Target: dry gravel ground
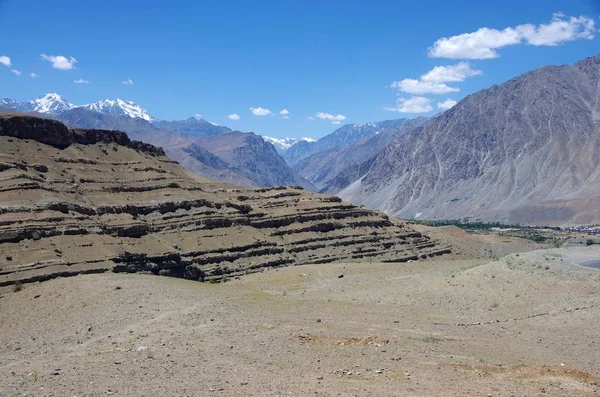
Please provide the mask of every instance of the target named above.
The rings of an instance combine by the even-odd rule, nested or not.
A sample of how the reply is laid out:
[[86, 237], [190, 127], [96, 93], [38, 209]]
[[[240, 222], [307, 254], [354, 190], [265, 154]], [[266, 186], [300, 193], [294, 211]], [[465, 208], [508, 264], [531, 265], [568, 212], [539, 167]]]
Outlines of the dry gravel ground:
[[573, 249], [555, 249], [513, 254], [498, 260], [440, 260], [399, 264], [345, 264], [309, 265], [265, 271], [223, 284], [207, 284], [157, 276], [116, 274], [84, 275], [29, 285], [19, 292], [1, 291], [0, 310], [0, 395], [8, 396], [350, 396], [598, 396], [600, 378], [600, 271], [577, 265], [600, 259], [600, 247]]

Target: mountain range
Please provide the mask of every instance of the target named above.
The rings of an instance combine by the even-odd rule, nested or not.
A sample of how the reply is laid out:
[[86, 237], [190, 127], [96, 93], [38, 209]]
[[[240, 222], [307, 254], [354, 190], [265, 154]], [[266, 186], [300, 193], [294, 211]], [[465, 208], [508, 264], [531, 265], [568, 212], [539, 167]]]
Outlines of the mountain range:
[[360, 140], [369, 138], [383, 130], [387, 129], [398, 128], [408, 119], [402, 117], [401, 119], [389, 120], [377, 122], [372, 122], [356, 124], [348, 124], [344, 125], [316, 141], [302, 141], [298, 142], [292, 146], [285, 152], [284, 157], [287, 163], [293, 166], [301, 160], [315, 153], [322, 152], [340, 147], [348, 146]]
[[13, 109], [22, 112], [31, 112], [55, 116], [61, 113], [72, 109], [81, 108], [104, 114], [116, 116], [127, 116], [133, 118], [140, 118], [149, 121], [155, 120], [149, 113], [138, 105], [131, 101], [125, 101], [117, 98], [116, 100], [102, 100], [92, 104], [77, 106], [70, 103], [59, 95], [55, 93], [49, 93], [41, 97], [28, 101], [19, 101], [8, 98], [4, 98], [0, 99], [0, 107]]
[[[127, 132], [130, 137], [162, 147], [169, 156], [178, 161], [187, 168], [205, 177], [243, 186], [265, 187], [279, 185], [299, 185], [314, 190], [313, 186], [295, 173], [291, 169], [278, 154], [273, 146], [255, 134], [232, 131], [228, 128], [215, 126], [202, 120], [183, 122], [163, 122], [151, 123], [143, 119], [124, 116], [114, 116], [95, 112], [81, 107], [66, 111], [55, 117], [72, 127], [118, 130]], [[221, 132], [215, 132], [219, 127]], [[185, 129], [181, 128], [185, 124]]]
[[312, 190], [335, 194], [350, 202], [380, 209], [391, 215], [407, 219], [454, 219], [539, 225], [600, 224], [600, 118], [600, 54], [570, 65], [548, 66], [526, 73], [511, 80], [467, 96], [452, 108], [431, 118], [400, 119], [345, 125], [319, 140], [275, 138], [237, 131], [196, 118], [177, 121], [157, 120], [133, 102], [118, 100], [107, 100], [84, 106], [75, 106], [54, 93], [28, 102], [0, 99], [0, 108], [49, 114], [71, 126], [126, 131], [132, 138], [163, 147], [167, 155], [199, 175], [233, 184], [250, 186], [299, 185]]
[[397, 138], [372, 159], [366, 172], [339, 192], [340, 197], [350, 201], [381, 209], [387, 213], [404, 218], [437, 219], [464, 219], [540, 225], [599, 224], [600, 218], [600, 58], [598, 54], [572, 65], [548, 66], [526, 73], [507, 82], [468, 96], [452, 108], [434, 118], [421, 127]]
[[[273, 145], [255, 134], [236, 131], [224, 126], [219, 126], [204, 120], [193, 118], [177, 121], [168, 121], [155, 119], [150, 113], [133, 102], [119, 99], [113, 100], [103, 100], [89, 105], [75, 106], [57, 94], [52, 93], [30, 101], [22, 102], [7, 98], [0, 99], [0, 107], [24, 112], [51, 116], [74, 128], [88, 128], [125, 131], [132, 138], [163, 147], [169, 156], [185, 165], [189, 169], [203, 176], [237, 185], [263, 187], [282, 185], [296, 185], [315, 190], [313, 186], [295, 173], [291, 169], [280, 156]], [[209, 139], [223, 135], [218, 139]]]
[[[366, 161], [376, 155], [387, 145], [399, 136], [425, 124], [428, 120], [425, 116], [412, 119], [402, 119], [391, 122], [371, 123], [376, 124], [385, 129], [379, 130], [370, 126], [370, 135], [363, 130], [358, 140], [347, 139], [348, 144], [340, 144], [332, 149], [320, 150], [295, 162], [292, 169], [314, 185], [321, 191], [335, 194], [342, 187], [347, 186], [343, 181], [340, 186], [339, 179], [361, 166]], [[333, 137], [327, 136], [321, 139], [327, 143], [321, 147], [333, 146], [331, 142]], [[356, 131], [356, 128], [346, 128], [345, 131]], [[339, 142], [344, 138], [342, 134], [336, 135], [341, 138]], [[314, 145], [313, 148], [318, 150], [320, 145]]]
[[[208, 178], [244, 186], [298, 185], [316, 191], [322, 188], [335, 172], [351, 163], [361, 162], [376, 151], [359, 151], [349, 159], [340, 159], [341, 164], [331, 168], [329, 178], [314, 178], [310, 172], [305, 173], [319, 185], [317, 187], [291, 168], [292, 160], [362, 141], [377, 134], [382, 130], [402, 126], [407, 119], [345, 125], [317, 141], [311, 138], [276, 138], [237, 131], [194, 117], [183, 120], [168, 121], [156, 119], [149, 112], [133, 102], [119, 99], [113, 100], [105, 99], [92, 104], [75, 106], [57, 94], [51, 93], [30, 101], [23, 102], [8, 98], [0, 99], [0, 108], [8, 108], [23, 112], [49, 115], [73, 127], [126, 131], [132, 138], [163, 147], [167, 154], [191, 170]], [[377, 140], [381, 142], [387, 142], [386, 138]], [[382, 134], [388, 137], [394, 134]], [[380, 145], [373, 145], [380, 149]]]

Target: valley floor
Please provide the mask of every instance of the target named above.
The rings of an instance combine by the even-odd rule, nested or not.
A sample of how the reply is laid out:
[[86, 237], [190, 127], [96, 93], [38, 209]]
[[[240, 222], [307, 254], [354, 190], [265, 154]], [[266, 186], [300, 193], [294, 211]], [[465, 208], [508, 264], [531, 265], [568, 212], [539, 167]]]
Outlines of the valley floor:
[[400, 264], [343, 264], [309, 265], [265, 271], [222, 284], [209, 284], [157, 276], [116, 274], [84, 275], [28, 285], [18, 292], [4, 291], [0, 298], [0, 395], [5, 396], [213, 396], [526, 396], [598, 396], [600, 385], [600, 271], [578, 265], [600, 259], [600, 247], [541, 250], [509, 255], [499, 260], [438, 260]]

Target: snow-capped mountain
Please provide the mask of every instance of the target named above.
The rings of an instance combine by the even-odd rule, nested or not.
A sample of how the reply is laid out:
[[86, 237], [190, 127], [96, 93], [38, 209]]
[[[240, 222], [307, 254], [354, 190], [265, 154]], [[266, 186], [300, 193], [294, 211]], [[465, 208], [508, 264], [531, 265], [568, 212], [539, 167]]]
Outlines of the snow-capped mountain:
[[48, 94], [30, 101], [22, 102], [7, 98], [0, 99], [0, 106], [13, 109], [24, 112], [34, 112], [55, 115], [67, 110], [74, 108], [75, 106], [64, 99], [59, 95], [55, 93], [48, 93]]
[[98, 102], [86, 105], [77, 106], [70, 103], [56, 93], [48, 93], [48, 94], [30, 101], [23, 102], [8, 98], [0, 99], [0, 107], [8, 108], [23, 112], [35, 112], [44, 114], [57, 115], [65, 111], [77, 108], [82, 108], [102, 114], [117, 116], [127, 116], [133, 118], [140, 118], [149, 121], [154, 121], [154, 118], [143, 108], [131, 101], [127, 101], [119, 99], [113, 100], [102, 100]]
[[74, 108], [75, 106], [64, 99], [59, 95], [55, 93], [50, 93], [29, 102], [34, 106], [33, 111], [40, 113], [55, 114]]
[[316, 140], [308, 137], [294, 138], [279, 138], [266, 136], [262, 136], [263, 140], [270, 143], [274, 145], [276, 149], [280, 154], [288, 150], [292, 146], [300, 141], [313, 142]]
[[94, 103], [82, 106], [80, 107], [96, 112], [116, 116], [128, 116], [132, 118], [140, 118], [150, 122], [155, 119], [144, 109], [132, 101], [126, 101], [118, 98], [115, 100], [104, 100]]

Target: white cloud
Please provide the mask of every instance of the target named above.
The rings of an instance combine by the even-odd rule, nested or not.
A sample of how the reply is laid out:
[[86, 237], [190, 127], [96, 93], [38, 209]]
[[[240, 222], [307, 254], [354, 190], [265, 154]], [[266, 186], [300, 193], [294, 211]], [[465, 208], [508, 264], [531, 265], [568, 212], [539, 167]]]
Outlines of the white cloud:
[[443, 83], [433, 82], [429, 81], [425, 81], [414, 79], [404, 79], [400, 81], [396, 81], [391, 84], [391, 87], [399, 90], [406, 93], [413, 94], [444, 94], [452, 92], [458, 92], [459, 88], [451, 87]]
[[75, 69], [74, 64], [78, 61], [72, 56], [68, 58], [64, 56], [58, 55], [60, 56], [51, 56], [45, 54], [41, 54], [41, 58], [52, 63], [52, 67], [56, 69], [63, 70], [68, 70]]
[[446, 100], [442, 102], [438, 102], [437, 105], [438, 109], [443, 110], [447, 110], [451, 108], [457, 104], [457, 101], [450, 99], [446, 99]]
[[127, 85], [132, 85], [133, 83], [134, 82], [130, 79], [127, 79], [123, 81], [122, 84]]
[[468, 77], [484, 74], [481, 70], [472, 69], [470, 63], [464, 61], [456, 64], [457, 65], [443, 66], [437, 66], [420, 77], [422, 81], [439, 83], [452, 82], [462, 82]]
[[30, 72], [30, 76], [31, 78], [35, 78], [38, 76], [36, 74], [32, 72], [31, 74]]
[[310, 116], [309, 115], [308, 120], [314, 121], [316, 119], [314, 117]]
[[0, 64], [5, 65], [3, 66], [10, 67], [12, 65], [11, 60], [11, 58], [7, 56], [0, 56]]
[[195, 113], [194, 116], [195, 118], [200, 119], [202, 118], [202, 115], [199, 113]]
[[328, 113], [321, 112], [317, 112], [316, 117], [323, 120], [329, 120], [333, 122], [335, 124], [339, 124], [339, 122], [344, 121], [347, 117], [341, 114], [335, 115]]
[[397, 102], [395, 107], [386, 107], [385, 110], [396, 112], [405, 113], [425, 113], [434, 110], [430, 103], [431, 100], [429, 98], [418, 96], [414, 96], [408, 99], [402, 98], [398, 98]]
[[489, 59], [498, 57], [498, 49], [509, 45], [526, 44], [537, 46], [555, 46], [565, 42], [581, 39], [593, 40], [595, 31], [595, 19], [585, 16], [565, 18], [564, 14], [556, 13], [548, 24], [535, 25], [531, 24], [525, 24], [514, 27], [508, 27], [503, 30], [492, 29], [484, 27], [474, 32], [438, 39], [428, 51], [429, 57], [434, 57], [458, 59]]
[[75, 80], [74, 79], [74, 83], [77, 84], [91, 84], [91, 81], [90, 81], [83, 79], [79, 78], [81, 79]]
[[289, 110], [285, 109], [282, 110], [278, 113], [283, 116], [286, 116], [290, 114]]
[[232, 114], [228, 115], [228, 119], [238, 121], [236, 120], [240, 120], [240, 116], [239, 115], [234, 113], [235, 114]]
[[456, 92], [460, 91], [458, 88], [449, 86], [444, 83], [451, 82], [462, 82], [468, 77], [474, 76], [482, 74], [482, 71], [473, 69], [468, 62], [461, 62], [455, 65], [443, 66], [437, 66], [428, 72], [424, 74], [418, 79], [404, 79], [400, 81], [396, 81], [391, 84], [391, 87], [403, 92], [416, 95], [429, 94], [446, 94], [452, 92]]
[[341, 124], [341, 121], [333, 121], [332, 124], [337, 125]]
[[272, 112], [268, 109], [260, 107], [250, 107], [250, 111], [251, 111], [253, 115], [258, 116], [267, 116], [272, 114]]
[[19, 76], [23, 73], [21, 71], [14, 69], [12, 69], [11, 72], [18, 76]]
[[286, 119], [286, 120], [290, 118], [290, 117], [286, 115], [287, 116], [282, 116], [282, 119]]

